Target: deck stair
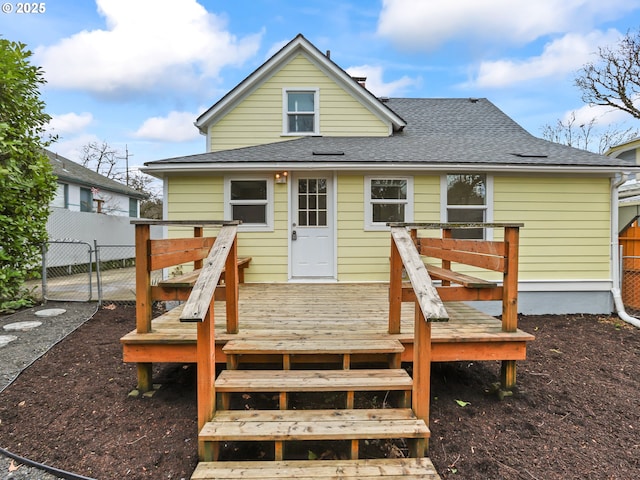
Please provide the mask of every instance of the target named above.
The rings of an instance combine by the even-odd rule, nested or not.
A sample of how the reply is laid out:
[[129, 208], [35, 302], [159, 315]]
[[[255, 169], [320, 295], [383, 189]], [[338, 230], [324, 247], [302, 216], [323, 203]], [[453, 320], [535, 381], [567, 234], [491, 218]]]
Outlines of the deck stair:
[[[313, 479], [345, 478], [412, 478], [435, 479], [439, 477], [429, 459], [424, 457], [426, 443], [430, 432], [424, 421], [416, 417], [410, 406], [411, 400], [412, 379], [400, 366], [400, 356], [404, 348], [399, 341], [382, 336], [378, 339], [355, 340], [302, 338], [289, 340], [262, 338], [231, 340], [223, 349], [229, 360], [229, 369], [222, 371], [216, 380], [216, 390], [222, 397], [221, 407], [201, 430], [199, 437], [211, 462], [200, 462], [191, 479], [280, 478]], [[286, 459], [290, 442], [315, 442], [336, 441], [349, 442], [348, 460], [321, 460], [317, 461]], [[251, 461], [237, 462], [219, 461], [221, 446], [227, 442], [246, 442], [273, 443], [273, 461]], [[328, 409], [300, 410], [288, 409], [288, 394], [293, 392], [347, 392], [346, 404], [332, 406]], [[385, 440], [404, 439], [408, 441], [411, 458], [360, 459], [361, 442], [368, 440]], [[257, 392], [279, 392], [279, 410], [230, 410], [229, 395]], [[402, 393], [396, 408], [354, 408], [354, 393], [359, 391], [398, 391]], [[253, 356], [260, 357], [269, 356], [278, 357], [282, 369], [271, 370], [251, 369]], [[379, 364], [386, 368], [352, 368], [351, 359], [357, 355], [367, 358], [379, 357]], [[331, 363], [318, 369], [309, 369], [308, 361], [325, 361], [328, 354]], [[301, 358], [305, 368], [297, 369], [297, 359]]]

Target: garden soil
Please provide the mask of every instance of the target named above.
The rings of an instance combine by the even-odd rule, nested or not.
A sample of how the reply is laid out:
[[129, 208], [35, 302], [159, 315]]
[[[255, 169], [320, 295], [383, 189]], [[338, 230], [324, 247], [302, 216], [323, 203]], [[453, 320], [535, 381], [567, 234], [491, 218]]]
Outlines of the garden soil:
[[[491, 387], [499, 380], [500, 362], [465, 362], [434, 364], [432, 370], [431, 438], [428, 453], [443, 479], [471, 480], [482, 479], [640, 479], [640, 332], [612, 317], [588, 315], [564, 316], [521, 316], [519, 326], [537, 337], [529, 345], [527, 361], [518, 362], [518, 389], [501, 401]], [[134, 307], [107, 306], [24, 370], [0, 395], [0, 446], [14, 454], [87, 477], [99, 479], [188, 479], [197, 463], [197, 443], [195, 366], [171, 364], [154, 367], [155, 381], [162, 385], [151, 398], [129, 396], [136, 383], [136, 366], [123, 363], [119, 338], [134, 328]], [[28, 468], [14, 461], [1, 464], [0, 479], [35, 478], [20, 475]], [[379, 446], [386, 455], [403, 455], [403, 446]], [[329, 446], [313, 455], [329, 457], [335, 451]], [[248, 406], [260, 406], [260, 398], [245, 397]]]

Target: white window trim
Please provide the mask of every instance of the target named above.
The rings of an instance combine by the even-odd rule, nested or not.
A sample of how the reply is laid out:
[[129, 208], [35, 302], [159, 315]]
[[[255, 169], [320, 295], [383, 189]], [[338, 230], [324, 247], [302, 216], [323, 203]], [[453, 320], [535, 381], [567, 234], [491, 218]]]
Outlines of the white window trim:
[[[319, 107], [320, 102], [319, 95], [320, 89], [317, 87], [287, 87], [282, 89], [282, 136], [315, 136], [320, 134]], [[314, 127], [313, 132], [288, 132], [288, 92], [310, 92], [314, 93]]]
[[272, 176], [268, 175], [261, 176], [251, 175], [243, 175], [228, 175], [224, 177], [224, 219], [232, 220], [232, 205], [245, 203], [248, 204], [256, 204], [260, 202], [255, 200], [247, 201], [236, 201], [232, 203], [231, 198], [231, 181], [244, 181], [251, 180], [266, 181], [267, 191], [267, 197], [264, 203], [266, 206], [266, 223], [256, 224], [244, 223], [239, 225], [238, 230], [245, 232], [274, 232], [274, 181]]
[[[447, 176], [457, 174], [479, 174], [482, 172], [459, 172], [453, 173], [449, 172], [442, 175], [440, 184], [441, 188], [441, 206], [440, 217], [442, 223], [447, 223], [447, 210], [459, 208], [462, 209], [480, 209], [485, 211], [485, 223], [494, 223], [494, 212], [493, 208], [494, 202], [494, 176], [486, 173], [486, 192], [485, 205], [456, 205], [448, 206], [447, 202], [448, 192]], [[493, 229], [490, 228], [485, 231], [485, 240], [493, 240]]]
[[373, 176], [364, 176], [364, 212], [365, 216], [364, 223], [364, 231], [389, 231], [390, 227], [384, 222], [373, 222], [373, 213], [372, 204], [374, 203], [371, 198], [371, 180], [405, 180], [407, 183], [407, 198], [405, 201], [401, 200], [387, 200], [383, 203], [405, 203], [405, 222], [412, 222], [414, 214], [414, 180], [412, 176], [396, 176], [377, 175]]

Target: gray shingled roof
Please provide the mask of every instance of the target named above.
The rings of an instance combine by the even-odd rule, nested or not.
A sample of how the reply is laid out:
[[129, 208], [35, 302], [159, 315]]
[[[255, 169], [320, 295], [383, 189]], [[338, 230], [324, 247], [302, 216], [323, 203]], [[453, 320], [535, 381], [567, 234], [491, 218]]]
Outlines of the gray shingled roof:
[[48, 157], [53, 168], [53, 172], [60, 180], [88, 187], [95, 187], [99, 189], [140, 199], [145, 199], [149, 196], [121, 183], [106, 177], [96, 172], [57, 154], [45, 149], [44, 152]]
[[258, 163], [279, 162], [296, 163], [377, 164], [442, 165], [501, 166], [555, 166], [598, 167], [635, 167], [632, 162], [608, 157], [550, 142], [533, 136], [486, 99], [439, 99], [397, 98], [387, 100], [387, 106], [408, 122], [404, 130], [389, 137], [309, 137], [257, 146], [166, 159], [146, 163], [152, 170], [188, 164]]

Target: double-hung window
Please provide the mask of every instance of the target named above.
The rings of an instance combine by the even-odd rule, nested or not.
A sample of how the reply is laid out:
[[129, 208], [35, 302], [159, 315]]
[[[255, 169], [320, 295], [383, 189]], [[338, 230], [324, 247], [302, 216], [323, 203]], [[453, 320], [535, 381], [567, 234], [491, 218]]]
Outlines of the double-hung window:
[[53, 200], [51, 206], [55, 207], [64, 208], [68, 208], [68, 184], [58, 183], [57, 186], [54, 199]]
[[267, 178], [252, 178], [227, 178], [225, 182], [225, 218], [242, 221], [241, 230], [256, 231], [273, 230], [273, 182]]
[[93, 194], [91, 189], [84, 188], [80, 188], [80, 212], [93, 212]]
[[[451, 223], [466, 223], [487, 222], [490, 202], [488, 201], [491, 191], [489, 183], [491, 178], [484, 174], [450, 174], [445, 176], [443, 192], [446, 199], [445, 214], [445, 221]], [[459, 229], [453, 231], [453, 238], [483, 239], [483, 228]]]
[[318, 110], [318, 89], [287, 89], [283, 91], [283, 108], [284, 112], [283, 121], [283, 133], [286, 135], [306, 135], [319, 133]]
[[413, 220], [413, 182], [411, 177], [365, 177], [365, 229], [370, 230], [386, 229], [387, 222], [409, 222]]

